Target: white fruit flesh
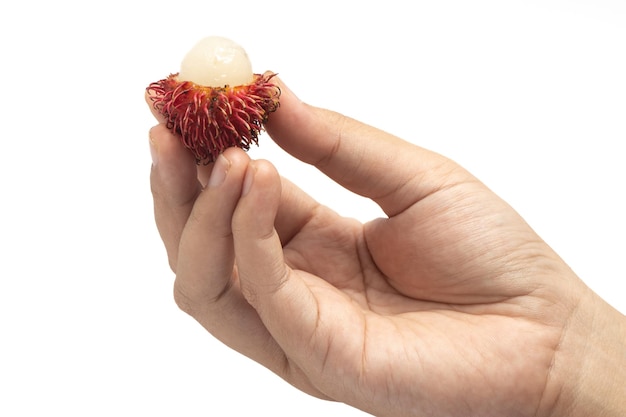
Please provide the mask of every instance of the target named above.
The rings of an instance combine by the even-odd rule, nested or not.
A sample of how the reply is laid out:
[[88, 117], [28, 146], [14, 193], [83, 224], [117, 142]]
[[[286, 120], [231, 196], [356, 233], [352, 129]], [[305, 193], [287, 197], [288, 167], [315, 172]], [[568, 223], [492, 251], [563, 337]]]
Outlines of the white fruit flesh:
[[178, 77], [178, 81], [190, 81], [203, 86], [210, 87], [238, 86], [250, 83], [253, 79], [253, 75], [251, 63], [244, 49], [233, 41], [222, 37], [212, 36], [200, 40], [187, 54], [183, 59]]

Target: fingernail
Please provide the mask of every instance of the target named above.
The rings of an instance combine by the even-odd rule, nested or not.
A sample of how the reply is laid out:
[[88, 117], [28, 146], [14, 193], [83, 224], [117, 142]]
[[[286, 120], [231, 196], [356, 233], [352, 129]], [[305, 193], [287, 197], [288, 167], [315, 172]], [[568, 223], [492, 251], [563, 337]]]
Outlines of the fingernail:
[[223, 183], [227, 175], [228, 171], [230, 167], [230, 161], [221, 153], [216, 160], [212, 169], [210, 177], [206, 187], [213, 188], [217, 187]]
[[256, 172], [256, 168], [253, 161], [248, 165], [248, 166], [242, 187], [242, 196], [243, 196], [247, 195], [251, 188], [254, 181], [254, 176]]
[[152, 130], [152, 128], [149, 133], [149, 142], [150, 152], [152, 160], [152, 165], [155, 167], [158, 161], [158, 153], [157, 144], [153, 137]]

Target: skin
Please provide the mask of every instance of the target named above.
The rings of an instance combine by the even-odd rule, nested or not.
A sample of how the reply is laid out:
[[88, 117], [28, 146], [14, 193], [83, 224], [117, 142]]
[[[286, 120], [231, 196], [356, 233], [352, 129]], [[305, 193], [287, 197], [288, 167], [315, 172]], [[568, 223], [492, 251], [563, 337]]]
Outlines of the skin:
[[281, 106], [266, 126], [269, 136], [294, 157], [313, 165], [347, 189], [374, 200], [388, 216], [363, 224], [336, 214], [280, 175], [268, 160], [251, 160], [241, 149], [228, 148], [214, 164], [197, 167], [193, 157], [165, 127], [161, 115], [154, 113], [160, 123], [149, 131], [153, 162], [151, 177], [156, 222], [175, 275], [174, 296], [178, 306], [224, 343], [267, 367], [298, 388], [319, 398], [341, 401], [378, 416], [626, 416], [626, 318], [592, 292], [514, 210], [468, 172], [449, 159], [340, 114], [304, 104], [278, 79], [282, 91]]

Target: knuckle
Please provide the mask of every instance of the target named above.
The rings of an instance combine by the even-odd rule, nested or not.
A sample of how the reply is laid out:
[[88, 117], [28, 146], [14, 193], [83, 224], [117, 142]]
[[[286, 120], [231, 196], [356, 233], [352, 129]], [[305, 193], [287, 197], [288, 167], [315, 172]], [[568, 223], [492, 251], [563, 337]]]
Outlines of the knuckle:
[[[227, 280], [222, 288], [216, 288], [212, 287], [206, 288], [199, 288], [191, 291], [188, 286], [184, 285], [182, 280], [177, 277], [174, 283], [174, 287], [173, 291], [174, 301], [181, 310], [195, 318], [209, 314], [214, 314], [218, 305], [229, 299], [233, 285], [232, 280]], [[219, 289], [216, 293], [213, 292]]]
[[289, 269], [283, 266], [281, 272], [276, 274], [274, 280], [266, 282], [265, 284], [256, 283], [254, 279], [241, 279], [240, 287], [242, 294], [248, 303], [256, 309], [260, 308], [262, 301], [271, 299], [275, 295], [282, 291], [288, 282], [290, 276]]
[[257, 305], [258, 295], [258, 291], [253, 286], [249, 285], [241, 285], [241, 292], [245, 300], [253, 307]]
[[166, 247], [167, 256], [168, 264], [171, 270], [175, 275], [177, 271], [177, 261], [178, 255], [175, 251], [171, 250], [170, 250]]
[[173, 292], [174, 300], [179, 309], [188, 314], [193, 316], [197, 310], [198, 303], [180, 283], [178, 279], [174, 282], [174, 290]]

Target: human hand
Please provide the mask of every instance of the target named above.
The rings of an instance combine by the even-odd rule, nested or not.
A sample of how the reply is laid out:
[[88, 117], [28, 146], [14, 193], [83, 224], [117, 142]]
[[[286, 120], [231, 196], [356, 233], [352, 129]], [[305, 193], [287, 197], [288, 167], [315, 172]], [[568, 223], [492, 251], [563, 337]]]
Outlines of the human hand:
[[[219, 340], [262, 364], [302, 390], [318, 397], [342, 401], [379, 416], [511, 416], [594, 415], [586, 400], [615, 391], [625, 379], [622, 371], [602, 391], [594, 392], [589, 370], [605, 375], [607, 369], [615, 375], [614, 365], [606, 366], [607, 359], [626, 361], [622, 349], [626, 335], [623, 316], [598, 299], [515, 211], [469, 173], [450, 160], [344, 116], [303, 104], [282, 84], [281, 108], [271, 117], [266, 129], [276, 142], [295, 157], [317, 167], [347, 189], [373, 199], [389, 217], [364, 224], [342, 217], [320, 204], [278, 173], [268, 161], [252, 161], [241, 149], [229, 149], [211, 166], [196, 166], [194, 158], [162, 124], [150, 131], [155, 159], [151, 175], [156, 221], [175, 274], [175, 300]], [[599, 338], [601, 354], [589, 355], [589, 342]], [[605, 411], [625, 410], [617, 399]]]

